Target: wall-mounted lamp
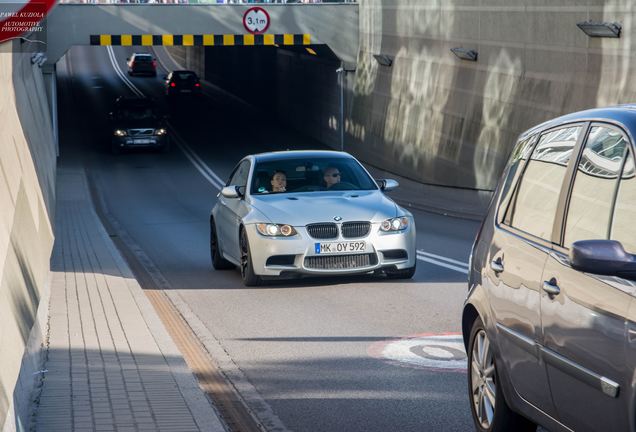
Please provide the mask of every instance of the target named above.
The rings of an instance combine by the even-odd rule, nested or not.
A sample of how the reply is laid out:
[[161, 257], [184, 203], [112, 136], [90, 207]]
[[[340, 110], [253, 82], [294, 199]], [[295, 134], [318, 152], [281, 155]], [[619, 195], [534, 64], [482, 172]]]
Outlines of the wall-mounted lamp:
[[621, 29], [622, 28], [620, 24], [616, 22], [602, 22], [586, 21], [577, 23], [577, 25], [584, 33], [590, 37], [620, 38]]
[[31, 61], [31, 64], [36, 64], [40, 67], [42, 67], [47, 61], [48, 60], [44, 53], [40, 52], [32, 54], [30, 61]]
[[389, 67], [392, 66], [393, 60], [393, 58], [385, 54], [379, 54], [377, 55], [373, 55], [377, 62], [381, 65]]
[[473, 61], [477, 61], [478, 56], [478, 52], [474, 50], [458, 47], [454, 48], [449, 49], [454, 55], [463, 60]]

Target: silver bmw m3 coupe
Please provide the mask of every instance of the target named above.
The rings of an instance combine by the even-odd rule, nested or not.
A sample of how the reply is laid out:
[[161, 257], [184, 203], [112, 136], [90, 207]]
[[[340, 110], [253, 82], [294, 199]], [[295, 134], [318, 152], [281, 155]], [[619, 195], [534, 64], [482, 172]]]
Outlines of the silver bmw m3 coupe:
[[249, 155], [239, 162], [219, 195], [210, 217], [210, 248], [213, 267], [218, 270], [239, 267], [245, 286], [258, 285], [262, 280], [309, 275], [338, 275], [372, 273], [383, 273], [392, 278], [412, 278], [416, 268], [416, 232], [413, 216], [390, 199], [384, 193], [399, 186], [395, 180], [374, 180], [360, 163], [352, 156], [344, 152], [326, 151], [288, 151]]

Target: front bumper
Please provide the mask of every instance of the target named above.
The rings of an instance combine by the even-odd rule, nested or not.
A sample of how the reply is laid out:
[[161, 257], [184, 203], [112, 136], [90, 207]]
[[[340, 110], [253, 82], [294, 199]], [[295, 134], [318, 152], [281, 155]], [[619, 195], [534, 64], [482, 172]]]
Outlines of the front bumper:
[[[395, 269], [399, 270], [414, 267], [416, 260], [416, 233], [414, 224], [411, 218], [411, 224], [405, 231], [394, 233], [386, 233], [379, 231], [380, 223], [372, 223], [369, 234], [362, 238], [344, 238], [340, 235], [337, 239], [322, 240], [312, 238], [304, 227], [294, 227], [299, 234], [290, 238], [278, 237], [274, 238], [261, 235], [253, 224], [245, 226], [249, 242], [252, 261], [255, 273], [260, 276], [277, 276], [298, 274], [315, 275], [339, 275], [368, 273], [383, 269]], [[362, 257], [360, 253], [324, 254], [316, 253], [316, 243], [329, 242], [350, 242], [366, 241], [366, 249], [364, 254], [369, 254], [368, 259]], [[330, 267], [330, 261], [315, 257], [329, 257], [345, 257], [332, 260], [351, 264], [355, 267], [336, 268]], [[271, 257], [288, 257], [288, 262], [282, 265], [275, 261], [280, 261]], [[327, 268], [316, 268], [316, 261], [326, 261], [325, 265], [319, 265]]]

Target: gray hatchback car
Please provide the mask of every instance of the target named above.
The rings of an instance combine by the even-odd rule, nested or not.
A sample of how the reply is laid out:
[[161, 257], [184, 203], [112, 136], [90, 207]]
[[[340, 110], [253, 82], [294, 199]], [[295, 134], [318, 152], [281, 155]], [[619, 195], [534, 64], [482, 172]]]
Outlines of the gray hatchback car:
[[636, 431], [636, 255], [636, 181], [634, 160], [636, 128], [636, 105], [584, 111], [558, 118], [527, 131], [519, 138], [474, 245], [471, 257], [468, 296], [463, 310], [462, 327], [468, 358], [468, 386], [472, 415], [478, 431], [508, 431], [535, 430], [537, 423], [555, 431]]

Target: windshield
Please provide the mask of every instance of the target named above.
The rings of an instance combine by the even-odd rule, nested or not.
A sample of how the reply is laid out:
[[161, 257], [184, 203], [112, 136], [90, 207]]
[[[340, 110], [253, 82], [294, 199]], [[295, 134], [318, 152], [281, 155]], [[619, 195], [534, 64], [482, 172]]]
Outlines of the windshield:
[[137, 55], [134, 57], [134, 61], [137, 62], [151, 62], [152, 60], [152, 58], [153, 57], [144, 55], [144, 56]]
[[354, 190], [376, 190], [377, 186], [374, 181], [355, 159], [336, 157], [308, 157], [303, 158], [261, 162], [255, 166], [250, 190], [253, 195], [276, 193], [301, 192], [310, 192]]
[[195, 74], [191, 72], [175, 72], [173, 76], [175, 80], [184, 81], [195, 81], [197, 78]]
[[120, 113], [120, 117], [124, 119], [139, 120], [143, 120], [154, 119], [155, 117], [154, 111], [150, 108], [142, 107], [132, 107], [128, 108], [124, 108]]

